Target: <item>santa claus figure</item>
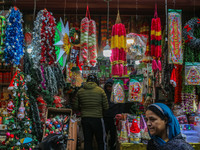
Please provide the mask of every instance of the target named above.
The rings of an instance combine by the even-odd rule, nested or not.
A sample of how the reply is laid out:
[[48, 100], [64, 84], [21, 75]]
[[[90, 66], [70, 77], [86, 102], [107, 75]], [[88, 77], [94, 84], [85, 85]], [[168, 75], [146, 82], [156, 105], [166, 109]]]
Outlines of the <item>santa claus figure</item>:
[[7, 108], [7, 110], [10, 114], [13, 110], [14, 106], [12, 101], [9, 101]]

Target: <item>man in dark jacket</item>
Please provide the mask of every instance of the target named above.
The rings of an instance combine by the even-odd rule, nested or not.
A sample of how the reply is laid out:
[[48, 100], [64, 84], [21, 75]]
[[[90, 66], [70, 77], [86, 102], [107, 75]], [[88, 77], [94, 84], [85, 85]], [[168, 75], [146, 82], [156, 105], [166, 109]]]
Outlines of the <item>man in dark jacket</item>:
[[108, 79], [104, 87], [104, 90], [107, 96], [109, 107], [109, 108], [104, 114], [104, 120], [107, 136], [109, 132], [110, 133], [110, 137], [109, 141], [108, 146], [110, 150], [116, 150], [117, 133], [115, 124], [115, 120], [114, 119], [116, 114], [122, 113], [123, 105], [124, 104], [115, 104], [109, 99], [111, 99], [111, 95], [113, 83], [113, 80], [112, 79]]
[[88, 75], [87, 81], [83, 86], [77, 93], [76, 99], [74, 105], [74, 109], [76, 110], [80, 110], [82, 119], [81, 121], [83, 129], [84, 139], [84, 150], [90, 150], [94, 149], [92, 147], [93, 135], [95, 135], [98, 146], [98, 150], [106, 150], [106, 146], [105, 137], [106, 136], [103, 118], [103, 112], [108, 109], [108, 103], [106, 95], [103, 89], [98, 86], [97, 84], [97, 80], [96, 76], [92, 75]]

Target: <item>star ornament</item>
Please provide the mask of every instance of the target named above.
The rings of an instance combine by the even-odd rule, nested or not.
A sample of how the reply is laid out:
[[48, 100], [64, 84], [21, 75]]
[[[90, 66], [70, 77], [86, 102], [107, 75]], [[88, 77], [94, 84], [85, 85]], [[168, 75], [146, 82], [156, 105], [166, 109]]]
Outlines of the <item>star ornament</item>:
[[59, 61], [62, 56], [63, 56], [63, 69], [66, 63], [67, 58], [69, 55], [71, 47], [71, 41], [69, 37], [69, 25], [68, 21], [64, 27], [64, 24], [61, 18], [60, 17], [61, 27], [61, 31], [60, 31], [57, 29], [58, 32], [60, 37], [60, 41], [59, 41], [53, 45], [60, 47], [60, 52], [57, 58], [56, 63]]

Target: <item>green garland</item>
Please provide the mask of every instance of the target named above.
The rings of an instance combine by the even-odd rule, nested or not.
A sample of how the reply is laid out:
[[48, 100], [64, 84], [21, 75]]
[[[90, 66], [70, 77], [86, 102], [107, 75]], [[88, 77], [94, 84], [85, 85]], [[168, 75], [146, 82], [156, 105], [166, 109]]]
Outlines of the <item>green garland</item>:
[[[62, 31], [61, 30], [61, 22], [58, 22], [57, 25], [57, 29], [55, 35], [54, 43], [55, 42], [56, 44], [59, 40], [60, 42], [60, 38], [59, 34], [57, 30]], [[56, 54], [58, 58], [60, 52], [60, 48], [57, 46], [55, 46]], [[59, 61], [59, 63], [62, 67], [63, 65], [63, 56], [62, 56]]]

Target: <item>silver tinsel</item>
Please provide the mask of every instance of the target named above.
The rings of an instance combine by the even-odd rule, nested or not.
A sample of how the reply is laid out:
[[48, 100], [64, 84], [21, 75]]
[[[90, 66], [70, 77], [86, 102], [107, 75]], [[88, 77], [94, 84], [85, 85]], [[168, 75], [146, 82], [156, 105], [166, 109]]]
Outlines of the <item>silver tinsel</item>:
[[43, 18], [43, 14], [44, 10], [40, 10], [37, 15], [36, 20], [34, 22], [33, 37], [32, 42], [31, 46], [32, 44], [33, 49], [31, 53], [32, 60], [34, 65], [33, 67], [36, 68], [41, 65], [38, 64], [40, 63], [41, 55], [41, 30]]
[[57, 82], [56, 78], [52, 69], [51, 66], [46, 66], [48, 67], [44, 67], [44, 74], [46, 81], [46, 87], [48, 91], [52, 94], [52, 96], [56, 95], [58, 93]]

